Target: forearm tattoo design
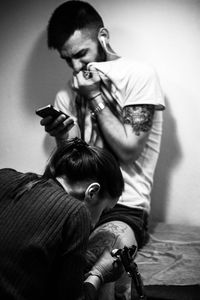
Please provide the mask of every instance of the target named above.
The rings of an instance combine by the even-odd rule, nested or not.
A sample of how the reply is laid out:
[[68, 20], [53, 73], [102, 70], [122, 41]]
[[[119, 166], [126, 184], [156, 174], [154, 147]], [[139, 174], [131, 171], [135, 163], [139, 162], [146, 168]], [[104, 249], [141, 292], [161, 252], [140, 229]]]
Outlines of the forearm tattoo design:
[[123, 109], [123, 116], [124, 124], [129, 124], [132, 126], [133, 130], [137, 136], [139, 136], [141, 132], [148, 132], [150, 129], [152, 125], [154, 113], [155, 111], [155, 107], [154, 105], [150, 105], [145, 104], [141, 105], [137, 105], [127, 106]]

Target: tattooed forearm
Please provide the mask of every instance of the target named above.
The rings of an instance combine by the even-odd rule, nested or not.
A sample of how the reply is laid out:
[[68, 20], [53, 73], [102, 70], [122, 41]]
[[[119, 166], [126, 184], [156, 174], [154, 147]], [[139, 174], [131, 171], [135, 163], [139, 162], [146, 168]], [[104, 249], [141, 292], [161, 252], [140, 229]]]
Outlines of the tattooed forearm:
[[123, 114], [124, 124], [130, 124], [132, 127], [135, 134], [139, 136], [141, 132], [148, 132], [150, 129], [152, 125], [153, 118], [155, 110], [155, 106], [153, 105], [147, 105], [143, 104], [145, 105], [140, 105], [126, 106], [123, 110]]

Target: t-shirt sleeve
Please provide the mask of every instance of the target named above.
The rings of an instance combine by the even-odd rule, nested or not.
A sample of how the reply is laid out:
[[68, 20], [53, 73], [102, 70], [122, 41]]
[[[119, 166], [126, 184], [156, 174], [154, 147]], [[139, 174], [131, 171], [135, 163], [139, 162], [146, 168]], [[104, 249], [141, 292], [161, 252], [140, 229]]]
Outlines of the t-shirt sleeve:
[[60, 277], [58, 285], [59, 289], [59, 299], [68, 299], [69, 295], [71, 300], [77, 299], [79, 297], [83, 294], [84, 271], [85, 261], [85, 252], [86, 250], [90, 232], [90, 216], [88, 211], [84, 204], [80, 202], [80, 206], [76, 209], [76, 213], [72, 215], [65, 225], [63, 231], [63, 251]]
[[144, 66], [146, 67], [142, 67], [135, 75], [134, 71], [129, 73], [128, 78], [126, 89], [125, 97], [124, 106], [135, 105], [146, 104], [155, 105], [156, 110], [163, 110], [165, 107], [163, 94], [158, 77], [154, 69], [149, 66]]

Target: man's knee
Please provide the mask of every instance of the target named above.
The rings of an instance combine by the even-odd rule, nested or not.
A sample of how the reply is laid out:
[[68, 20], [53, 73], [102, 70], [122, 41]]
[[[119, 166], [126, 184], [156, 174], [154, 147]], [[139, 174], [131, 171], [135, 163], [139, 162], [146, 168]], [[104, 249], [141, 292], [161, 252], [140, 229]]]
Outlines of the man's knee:
[[116, 232], [116, 238], [115, 243], [112, 248], [122, 248], [125, 246], [130, 247], [133, 245], [137, 246], [137, 243], [134, 231], [132, 229], [129, 225], [124, 222], [120, 221], [113, 221], [112, 223], [112, 227], [115, 228]]

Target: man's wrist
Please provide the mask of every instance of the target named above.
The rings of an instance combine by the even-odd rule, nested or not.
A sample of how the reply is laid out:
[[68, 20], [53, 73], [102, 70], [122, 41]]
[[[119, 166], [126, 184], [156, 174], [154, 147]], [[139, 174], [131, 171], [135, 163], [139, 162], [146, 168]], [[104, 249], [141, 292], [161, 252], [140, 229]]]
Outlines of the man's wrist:
[[95, 104], [91, 110], [92, 117], [93, 116], [94, 116], [100, 113], [106, 106], [104, 102], [100, 102], [97, 104]]
[[101, 97], [101, 92], [97, 92], [97, 93], [89, 97], [89, 101], [91, 101], [99, 97]]
[[94, 116], [101, 112], [106, 106], [105, 102], [104, 101], [101, 96], [101, 93], [96, 94], [93, 98], [90, 98], [89, 105], [91, 112], [92, 116]]

